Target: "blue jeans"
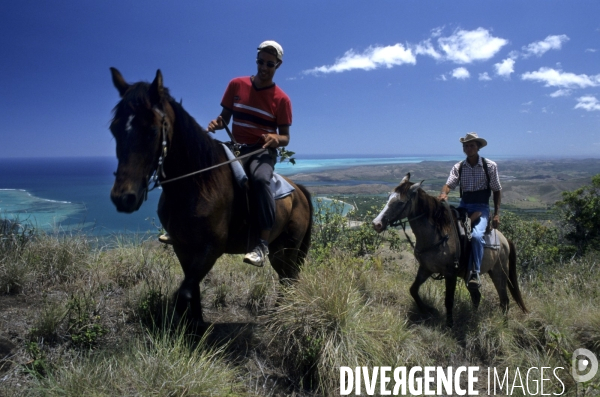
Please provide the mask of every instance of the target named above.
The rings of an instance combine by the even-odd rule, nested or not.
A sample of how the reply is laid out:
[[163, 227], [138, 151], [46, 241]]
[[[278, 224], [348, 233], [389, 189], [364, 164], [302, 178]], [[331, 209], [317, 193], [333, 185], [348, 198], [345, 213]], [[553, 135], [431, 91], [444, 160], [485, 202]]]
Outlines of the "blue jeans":
[[459, 208], [465, 208], [470, 216], [473, 212], [481, 212], [481, 216], [472, 227], [471, 248], [472, 246], [471, 256], [469, 262], [469, 270], [472, 271], [480, 272], [484, 251], [484, 236], [489, 220], [489, 204], [468, 204], [461, 201]]

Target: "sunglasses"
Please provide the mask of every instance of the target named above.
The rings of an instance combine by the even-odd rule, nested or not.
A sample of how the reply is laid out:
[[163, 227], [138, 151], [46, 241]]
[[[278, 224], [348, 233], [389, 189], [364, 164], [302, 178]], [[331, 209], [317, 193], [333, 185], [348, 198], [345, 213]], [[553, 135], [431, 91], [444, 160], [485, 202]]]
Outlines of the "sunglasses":
[[268, 68], [274, 68], [277, 64], [271, 61], [267, 61], [266, 63], [263, 59], [258, 59], [257, 58], [256, 63], [261, 66], [265, 65], [265, 62]]

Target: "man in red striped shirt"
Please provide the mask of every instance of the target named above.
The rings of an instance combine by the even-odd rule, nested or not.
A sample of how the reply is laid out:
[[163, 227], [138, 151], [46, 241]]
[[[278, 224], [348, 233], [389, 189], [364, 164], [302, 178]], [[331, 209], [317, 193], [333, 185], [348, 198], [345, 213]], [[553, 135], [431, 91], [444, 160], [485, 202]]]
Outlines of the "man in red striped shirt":
[[230, 81], [221, 102], [222, 110], [220, 115], [209, 123], [207, 129], [212, 132], [224, 128], [233, 117], [232, 133], [236, 142], [242, 145], [241, 156], [263, 147], [265, 150], [249, 157], [246, 161], [246, 168], [249, 173], [252, 194], [256, 197], [260, 237], [254, 249], [245, 255], [244, 262], [258, 266], [262, 266], [268, 251], [268, 243], [275, 216], [275, 203], [270, 188], [270, 181], [272, 177], [277, 156], [276, 148], [288, 145], [290, 138], [289, 131], [292, 121], [292, 111], [290, 98], [272, 81], [276, 71], [283, 62], [283, 49], [276, 41], [265, 41], [259, 45], [256, 58], [257, 70], [256, 75], [236, 78]]
[[472, 250], [469, 265], [470, 273], [467, 286], [477, 288], [481, 285], [479, 276], [484, 250], [484, 236], [489, 220], [489, 200], [493, 191], [494, 213], [492, 220], [492, 227], [497, 228], [500, 222], [499, 211], [501, 200], [501, 187], [496, 163], [488, 159], [484, 159], [477, 154], [481, 148], [487, 145], [487, 141], [473, 132], [459, 139], [463, 146], [463, 151], [467, 156], [466, 160], [456, 163], [452, 169], [446, 183], [443, 187], [438, 198], [442, 200], [447, 200], [449, 191], [460, 185], [461, 193], [461, 201], [458, 208], [465, 208], [469, 215], [480, 214], [479, 218], [474, 220], [471, 241]]

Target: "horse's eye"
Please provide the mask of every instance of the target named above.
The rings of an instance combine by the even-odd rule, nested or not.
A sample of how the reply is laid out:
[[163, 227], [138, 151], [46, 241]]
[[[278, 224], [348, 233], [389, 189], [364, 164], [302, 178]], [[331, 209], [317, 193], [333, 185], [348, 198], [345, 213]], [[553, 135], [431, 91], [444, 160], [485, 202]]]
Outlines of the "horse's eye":
[[155, 139], [159, 132], [159, 127], [153, 125], [150, 129], [150, 133], [147, 136], [148, 141], [149, 140], [153, 140]]

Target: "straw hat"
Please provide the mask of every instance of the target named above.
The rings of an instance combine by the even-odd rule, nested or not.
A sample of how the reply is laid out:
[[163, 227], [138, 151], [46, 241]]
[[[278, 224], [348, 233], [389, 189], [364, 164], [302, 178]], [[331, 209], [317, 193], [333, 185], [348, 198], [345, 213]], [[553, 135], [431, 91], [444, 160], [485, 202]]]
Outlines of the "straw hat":
[[471, 132], [466, 134], [464, 138], [460, 138], [460, 142], [463, 143], [474, 141], [478, 142], [481, 148], [487, 145], [487, 141], [485, 139], [478, 137], [478, 134], [474, 132]]

